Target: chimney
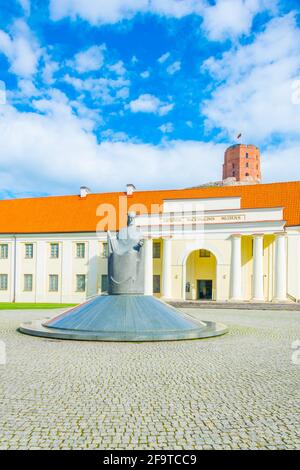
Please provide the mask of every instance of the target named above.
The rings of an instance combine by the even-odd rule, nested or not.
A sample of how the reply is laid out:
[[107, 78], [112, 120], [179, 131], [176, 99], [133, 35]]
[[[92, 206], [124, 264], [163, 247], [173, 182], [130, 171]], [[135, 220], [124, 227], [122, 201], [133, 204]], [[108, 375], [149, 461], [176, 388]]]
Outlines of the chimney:
[[82, 198], [86, 198], [88, 194], [91, 194], [91, 190], [87, 187], [85, 186], [81, 186], [80, 189], [80, 197]]
[[132, 184], [128, 184], [126, 185], [127, 191], [127, 196], [132, 196], [134, 192], [136, 189], [134, 185]]

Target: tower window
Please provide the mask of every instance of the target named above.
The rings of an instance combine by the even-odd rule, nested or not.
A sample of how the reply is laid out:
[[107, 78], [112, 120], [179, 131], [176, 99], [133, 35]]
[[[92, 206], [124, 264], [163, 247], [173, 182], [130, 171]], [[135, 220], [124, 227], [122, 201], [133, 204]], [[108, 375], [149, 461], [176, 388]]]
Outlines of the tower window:
[[247, 152], [246, 154], [246, 158], [249, 158], [249, 154]]
[[249, 173], [245, 173], [245, 176], [249, 176]]
[[249, 167], [249, 163], [247, 161], [246, 163], [246, 167], [248, 168]]

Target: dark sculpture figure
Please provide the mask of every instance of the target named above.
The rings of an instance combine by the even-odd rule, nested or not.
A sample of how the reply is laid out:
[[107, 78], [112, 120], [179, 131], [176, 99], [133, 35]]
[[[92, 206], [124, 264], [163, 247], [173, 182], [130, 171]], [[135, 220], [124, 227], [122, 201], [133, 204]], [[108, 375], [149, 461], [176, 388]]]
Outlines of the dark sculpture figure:
[[135, 222], [135, 213], [131, 212], [128, 215], [127, 227], [121, 229], [114, 239], [109, 231], [108, 234], [108, 245], [109, 249], [108, 266], [108, 291], [110, 295], [131, 294], [144, 294], [144, 256], [143, 243], [140, 232], [136, 229]]

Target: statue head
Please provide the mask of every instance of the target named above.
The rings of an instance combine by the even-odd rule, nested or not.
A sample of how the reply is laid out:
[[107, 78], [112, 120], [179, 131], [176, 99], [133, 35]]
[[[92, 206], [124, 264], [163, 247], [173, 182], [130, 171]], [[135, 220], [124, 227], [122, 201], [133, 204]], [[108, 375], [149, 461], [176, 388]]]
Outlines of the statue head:
[[130, 226], [134, 225], [136, 214], [135, 212], [131, 211], [129, 212], [128, 213], [127, 225]]

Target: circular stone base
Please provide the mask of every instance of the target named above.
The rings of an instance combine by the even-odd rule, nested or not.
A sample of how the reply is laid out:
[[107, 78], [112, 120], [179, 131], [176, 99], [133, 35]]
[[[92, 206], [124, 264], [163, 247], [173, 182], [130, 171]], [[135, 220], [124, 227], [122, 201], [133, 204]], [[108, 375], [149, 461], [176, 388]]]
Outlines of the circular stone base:
[[34, 336], [50, 338], [56, 339], [73, 340], [100, 341], [117, 342], [136, 342], [186, 340], [206, 338], [223, 335], [228, 332], [228, 328], [224, 324], [206, 321], [200, 321], [204, 325], [197, 329], [182, 331], [181, 332], [161, 331], [158, 335], [156, 331], [152, 333], [149, 331], [143, 334], [138, 332], [134, 332], [100, 331], [97, 332], [89, 331], [53, 329], [43, 326], [46, 320], [36, 320], [31, 322], [27, 322], [20, 325], [19, 330], [22, 333]]
[[80, 305], [70, 309], [51, 319], [27, 323], [20, 325], [20, 331], [27, 334], [44, 337], [77, 340], [118, 341], [159, 341], [193, 339], [217, 336], [227, 332], [227, 327], [221, 324], [199, 321], [152, 296], [132, 295], [109, 295], [107, 296], [97, 296]]

